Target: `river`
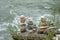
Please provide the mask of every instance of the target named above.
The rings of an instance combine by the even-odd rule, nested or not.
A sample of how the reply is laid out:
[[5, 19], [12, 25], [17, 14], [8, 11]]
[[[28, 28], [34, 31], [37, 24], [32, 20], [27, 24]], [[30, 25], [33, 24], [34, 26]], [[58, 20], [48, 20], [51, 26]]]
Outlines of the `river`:
[[[0, 0], [0, 40], [12, 40], [11, 35], [7, 32], [7, 28], [9, 25], [9, 24], [13, 26], [17, 26], [18, 24], [20, 15], [25, 15], [26, 19], [31, 16], [33, 19], [35, 23], [38, 23], [39, 22], [39, 18], [44, 15], [45, 16], [49, 16], [51, 12], [50, 12], [49, 8], [53, 7], [52, 6], [53, 3], [54, 5], [54, 0]], [[37, 22], [35, 22], [35, 21], [36, 21]]]

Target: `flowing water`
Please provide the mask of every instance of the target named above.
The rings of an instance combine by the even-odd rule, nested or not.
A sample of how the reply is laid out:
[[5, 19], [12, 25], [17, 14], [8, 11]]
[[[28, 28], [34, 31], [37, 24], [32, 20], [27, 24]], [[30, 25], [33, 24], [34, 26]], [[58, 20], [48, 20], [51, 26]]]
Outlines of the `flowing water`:
[[[49, 8], [53, 7], [52, 6], [52, 4], [54, 4], [53, 0], [0, 0], [0, 40], [12, 40], [12, 39], [10, 35], [7, 31], [8, 30], [6, 30], [9, 25], [9, 24], [13, 26], [17, 26], [18, 24], [20, 15], [25, 15], [26, 17], [26, 19], [31, 16], [33, 19], [35, 23], [38, 23], [39, 21], [40, 16], [44, 16], [42, 15], [47, 16], [49, 16], [51, 12], [50, 12]], [[36, 21], [37, 22], [35, 22], [35, 21]]]

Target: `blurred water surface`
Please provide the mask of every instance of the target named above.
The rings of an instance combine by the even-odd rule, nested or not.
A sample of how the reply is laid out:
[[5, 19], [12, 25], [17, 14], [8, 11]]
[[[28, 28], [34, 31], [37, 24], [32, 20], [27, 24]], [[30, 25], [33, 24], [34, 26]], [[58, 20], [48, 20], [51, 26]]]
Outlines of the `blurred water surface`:
[[[49, 16], [51, 12], [50, 12], [49, 8], [53, 7], [52, 6], [53, 3], [54, 5], [54, 1], [52, 0], [0, 0], [0, 40], [12, 40], [12, 39], [10, 35], [7, 31], [8, 30], [6, 30], [9, 25], [9, 24], [13, 26], [17, 26], [18, 24], [20, 15], [25, 15], [26, 17], [26, 19], [31, 16], [31, 18], [32, 16], [35, 23], [38, 23], [40, 18], [40, 16], [44, 15], [45, 16]], [[36, 21], [37, 22], [35, 22], [35, 21]]]

